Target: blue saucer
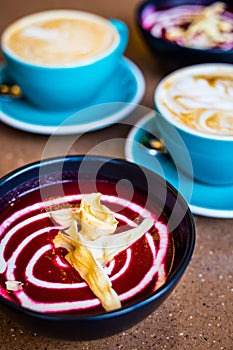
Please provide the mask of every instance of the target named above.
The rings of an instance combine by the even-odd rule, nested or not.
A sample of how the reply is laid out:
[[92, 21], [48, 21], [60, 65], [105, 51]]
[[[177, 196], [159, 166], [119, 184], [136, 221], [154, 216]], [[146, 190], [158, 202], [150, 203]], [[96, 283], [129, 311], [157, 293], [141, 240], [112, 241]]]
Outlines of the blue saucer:
[[[108, 83], [99, 93], [89, 106], [88, 105], [79, 110], [55, 111], [50, 111], [38, 109], [33, 105], [29, 103], [26, 99], [0, 99], [0, 120], [4, 123], [19, 129], [26, 131], [43, 134], [67, 134], [82, 133], [95, 130], [106, 127], [117, 122], [125, 117], [132, 111], [142, 98], [145, 90], [145, 83], [143, 75], [137, 66], [127, 58], [123, 58], [116, 69], [116, 74], [109, 79]], [[2, 81], [4, 67], [0, 67], [0, 84]]]
[[172, 159], [165, 155], [151, 156], [141, 144], [140, 141], [147, 131], [154, 133], [156, 136], [156, 128], [154, 111], [141, 119], [131, 130], [127, 138], [125, 146], [125, 151], [126, 159], [142, 166], [146, 167], [162, 176], [176, 188], [186, 200], [189, 204], [191, 210], [194, 214], [211, 217], [226, 218], [233, 218], [233, 185], [229, 186], [215, 186], [209, 185], [195, 181], [178, 171]]

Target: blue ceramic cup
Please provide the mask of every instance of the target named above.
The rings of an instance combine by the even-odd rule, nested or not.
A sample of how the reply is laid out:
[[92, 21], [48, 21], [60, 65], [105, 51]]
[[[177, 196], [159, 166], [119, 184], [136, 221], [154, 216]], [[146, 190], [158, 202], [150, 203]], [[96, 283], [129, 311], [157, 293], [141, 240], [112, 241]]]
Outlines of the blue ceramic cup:
[[172, 154], [176, 153], [177, 167], [190, 176], [189, 172], [184, 160], [180, 157], [183, 146], [178, 142], [177, 134], [182, 138], [191, 158], [193, 169], [193, 175], [196, 180], [205, 183], [218, 186], [233, 184], [233, 65], [220, 63], [208, 63], [183, 68], [171, 73], [162, 80], [158, 85], [155, 91], [154, 99], [157, 112], [156, 121], [158, 128], [164, 143], [168, 150], [172, 150]]
[[[122, 22], [118, 20], [108, 20], [100, 16], [86, 12], [71, 10], [54, 10], [37, 13], [27, 16], [15, 22], [6, 28], [2, 36], [1, 46], [6, 62], [6, 75], [21, 87], [23, 94], [28, 100], [39, 108], [51, 110], [63, 110], [84, 107], [94, 98], [105, 84], [113, 77], [114, 71], [126, 48], [128, 40], [128, 30], [126, 25]], [[83, 53], [90, 51], [91, 53], [76, 60], [73, 58], [69, 61], [59, 63], [59, 49], [55, 52], [54, 56], [49, 63], [46, 61], [48, 54], [44, 48], [40, 50], [38, 44], [33, 43], [31, 39], [44, 40], [56, 38], [56, 28], [47, 28], [43, 31], [40, 23], [44, 21], [57, 20], [62, 19], [60, 18], [73, 21], [77, 19], [85, 22], [85, 28], [79, 31], [79, 27], [74, 28], [70, 38], [67, 32], [59, 34], [61, 41], [60, 46], [61, 50], [71, 51], [77, 48]], [[36, 52], [40, 57], [38, 62], [24, 57], [20, 53], [20, 41], [16, 39], [16, 43], [10, 47], [10, 41], [19, 29], [24, 29], [27, 33], [27, 42], [22, 40], [24, 48]], [[89, 31], [92, 25], [96, 26], [92, 32]], [[103, 42], [100, 41], [101, 35], [105, 35]], [[93, 33], [97, 35], [100, 31], [100, 36], [93, 36]], [[90, 37], [83, 38], [86, 33]], [[64, 35], [68, 35], [65, 42]], [[69, 23], [64, 24], [69, 28]], [[19, 52], [15, 51], [19, 46]], [[77, 42], [75, 41], [77, 32]], [[94, 48], [92, 52], [92, 43]]]

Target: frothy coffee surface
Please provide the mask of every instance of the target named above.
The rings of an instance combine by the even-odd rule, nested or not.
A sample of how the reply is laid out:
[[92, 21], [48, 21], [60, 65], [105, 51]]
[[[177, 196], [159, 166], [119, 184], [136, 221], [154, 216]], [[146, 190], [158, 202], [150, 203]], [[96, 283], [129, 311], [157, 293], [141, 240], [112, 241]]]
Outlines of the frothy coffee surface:
[[160, 112], [168, 117], [173, 119], [180, 123], [201, 133], [228, 136], [233, 136], [233, 68], [229, 69], [212, 69], [210, 72], [203, 70], [199, 73], [197, 68], [194, 74], [191, 70], [185, 74], [175, 74], [166, 79], [162, 85], [158, 97], [159, 108]]
[[5, 46], [18, 57], [24, 61], [35, 64], [49, 66], [64, 66], [82, 62], [93, 58], [101, 54], [110, 48], [114, 43], [116, 39], [116, 34], [114, 28], [111, 28], [107, 21], [93, 20], [93, 17], [83, 16], [65, 16], [64, 14], [59, 18], [59, 11], [56, 18], [39, 16], [35, 17], [35, 20], [25, 21], [16, 25], [7, 37], [5, 41]]

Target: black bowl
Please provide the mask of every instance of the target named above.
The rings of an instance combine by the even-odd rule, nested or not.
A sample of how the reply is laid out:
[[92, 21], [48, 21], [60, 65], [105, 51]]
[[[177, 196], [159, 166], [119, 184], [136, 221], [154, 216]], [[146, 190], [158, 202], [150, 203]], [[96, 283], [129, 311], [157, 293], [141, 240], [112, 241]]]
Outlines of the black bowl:
[[[92, 186], [96, 185], [99, 181], [113, 184], [118, 194], [121, 184], [129, 186], [130, 190], [129, 201], [133, 193], [140, 193], [140, 198], [145, 198], [144, 202], [139, 204], [145, 207], [156, 208], [152, 214], [156, 214], [157, 220], [163, 221], [168, 227], [170, 237], [174, 245], [173, 263], [164, 284], [154, 292], [145, 293], [125, 304], [118, 310], [110, 312], [101, 311], [94, 314], [84, 314], [80, 315], [59, 313], [55, 314], [30, 310], [2, 295], [0, 297], [1, 308], [19, 322], [35, 332], [42, 332], [50, 336], [69, 339], [95, 339], [112, 335], [129, 328], [141, 321], [154, 311], [169, 295], [177, 284], [189, 263], [195, 246], [195, 226], [193, 217], [186, 203], [173, 186], [156, 174], [146, 169], [124, 160], [90, 156], [69, 156], [65, 158], [54, 158], [30, 164], [11, 173], [0, 180], [0, 216], [1, 220], [0, 229], [2, 225], [2, 221], [6, 219], [6, 213], [18, 211], [24, 200], [28, 195], [33, 201], [41, 201], [63, 195], [63, 185], [72, 181], [79, 186], [83, 183], [87, 183], [93, 193]], [[127, 198], [127, 191], [120, 194]], [[1, 289], [1, 270], [0, 272], [0, 293]], [[0, 248], [1, 246], [1, 234], [0, 236]], [[38, 190], [41, 195], [38, 197]], [[41, 290], [43, 295], [43, 287]]]
[[[158, 10], [160, 10], [186, 4], [195, 5], [209, 5], [217, 1], [209, 0], [194, 0], [196, 1], [188, 0], [147, 0], [139, 5], [136, 11], [136, 22], [142, 37], [150, 50], [155, 56], [158, 61], [167, 72], [181, 67], [199, 63], [218, 62], [233, 63], [233, 50], [209, 49], [202, 49], [190, 48], [178, 45], [162, 38], [157, 38], [148, 31], [143, 28], [141, 18], [143, 13], [148, 6], [155, 5]], [[232, 0], [223, 0], [223, 2], [227, 4], [227, 10], [233, 13], [233, 4]]]

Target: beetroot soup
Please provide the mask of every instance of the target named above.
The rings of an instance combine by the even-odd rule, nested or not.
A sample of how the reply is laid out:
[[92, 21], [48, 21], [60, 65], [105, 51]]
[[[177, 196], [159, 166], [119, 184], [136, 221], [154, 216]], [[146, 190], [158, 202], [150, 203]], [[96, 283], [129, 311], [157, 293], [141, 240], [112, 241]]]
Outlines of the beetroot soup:
[[[33, 311], [51, 314], [71, 314], [78, 315], [99, 313], [104, 311], [103, 307], [98, 299], [74, 267], [70, 265], [65, 258], [67, 251], [65, 247], [55, 247], [54, 240], [61, 228], [51, 219], [50, 212], [65, 207], [78, 208], [83, 195], [89, 193], [90, 183], [87, 181], [78, 186], [77, 182], [72, 179], [63, 183], [64, 196], [56, 194], [60, 191], [60, 184], [48, 184], [41, 197], [41, 190], [37, 188], [23, 191], [21, 195], [10, 195], [8, 203], [0, 212], [1, 219], [0, 230], [0, 293], [2, 297]], [[173, 239], [166, 225], [166, 217], [157, 218], [158, 209], [155, 203], [148, 202], [146, 196], [139, 191], [135, 191], [131, 199], [127, 195], [127, 188], [120, 192], [126, 195], [118, 197], [115, 183], [108, 181], [97, 180], [96, 186], [101, 195], [101, 202], [113, 212], [118, 223], [116, 230], [116, 234], [137, 226], [146, 218], [152, 218], [154, 222], [153, 226], [139, 239], [129, 247], [118, 254], [109, 262], [104, 267], [114, 289], [118, 295], [123, 307], [157, 290], [165, 281], [171, 269], [175, 252]]]

